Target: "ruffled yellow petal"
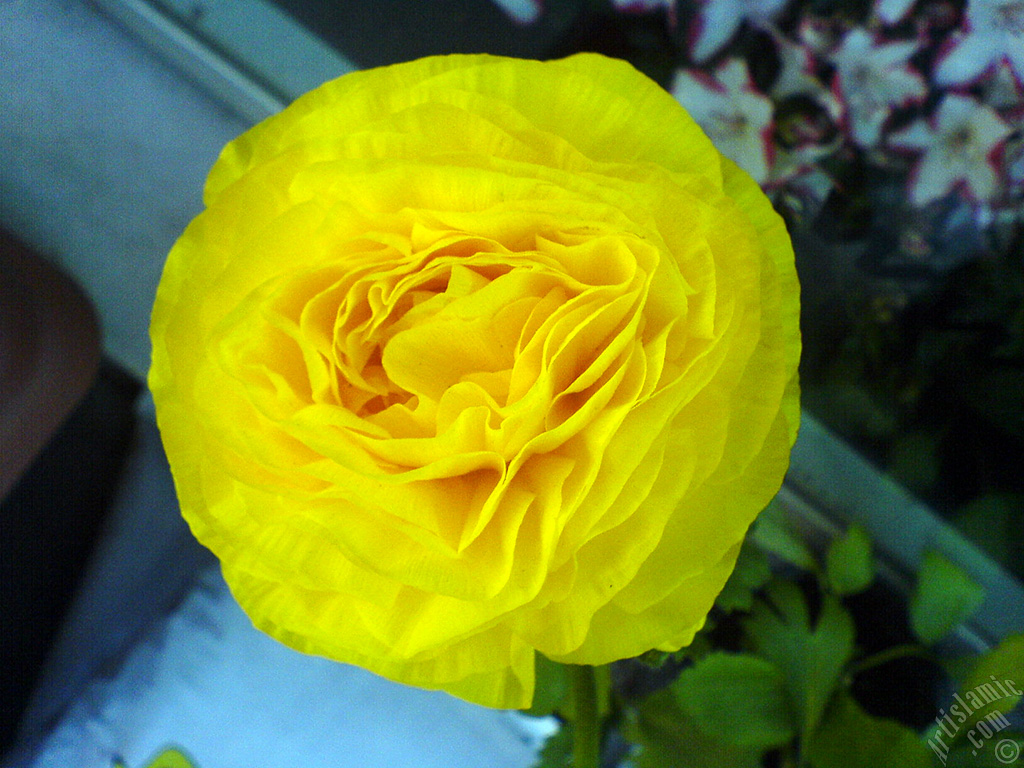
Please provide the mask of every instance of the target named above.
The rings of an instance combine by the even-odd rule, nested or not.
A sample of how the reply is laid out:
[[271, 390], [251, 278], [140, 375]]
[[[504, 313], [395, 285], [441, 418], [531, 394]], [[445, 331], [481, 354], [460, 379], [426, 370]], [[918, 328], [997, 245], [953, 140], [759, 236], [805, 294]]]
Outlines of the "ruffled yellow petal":
[[489, 706], [524, 706], [532, 697], [534, 652], [584, 664], [688, 643], [728, 575], [746, 528], [780, 483], [798, 423], [798, 286], [784, 226], [754, 182], [721, 156], [671, 96], [623, 62], [585, 54], [546, 64], [479, 55], [438, 57], [347, 75], [316, 90], [229, 144], [208, 176], [205, 210], [187, 229], [169, 255], [153, 310], [151, 388], [184, 515], [198, 538], [221, 558], [229, 584], [257, 626], [297, 649], [361, 665], [395, 680], [443, 690]]
[[690, 644], [694, 636], [703, 626], [716, 597], [731, 574], [738, 556], [740, 544], [736, 544], [714, 565], [683, 580], [659, 602], [640, 611], [632, 610], [633, 606], [613, 601], [606, 604], [595, 612], [589, 623], [587, 639], [571, 653], [551, 658], [562, 663], [601, 665], [613, 660], [633, 657], [652, 649], [672, 652]]
[[[394, 644], [382, 642], [374, 627], [368, 627], [365, 618], [350, 599], [340, 599], [335, 593], [303, 589], [261, 580], [225, 564], [225, 575], [239, 604], [252, 616], [257, 627], [296, 650], [358, 665], [389, 679], [430, 689], [441, 689], [475, 703], [496, 708], [527, 708], [532, 700], [534, 681], [534, 651], [503, 627], [479, 628], [471, 635], [449, 642], [441, 648], [410, 654]], [[427, 614], [439, 613], [428, 594], [424, 599], [413, 603], [413, 614], [425, 614], [407, 623], [411, 631], [447, 617]], [[400, 601], [388, 615], [394, 618], [411, 601]]]

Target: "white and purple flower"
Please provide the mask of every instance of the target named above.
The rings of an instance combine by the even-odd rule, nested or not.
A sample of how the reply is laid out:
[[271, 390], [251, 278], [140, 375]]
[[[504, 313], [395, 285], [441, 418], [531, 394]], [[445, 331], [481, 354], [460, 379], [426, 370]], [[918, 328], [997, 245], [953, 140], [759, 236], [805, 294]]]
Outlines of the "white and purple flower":
[[694, 61], [702, 64], [720, 51], [732, 38], [745, 21], [757, 27], [763, 27], [780, 13], [786, 5], [787, 0], [704, 0], [691, 33], [691, 55]]
[[906, 17], [906, 16], [917, 0], [876, 0], [874, 10], [877, 17], [886, 25], [894, 25]]
[[768, 182], [772, 158], [772, 144], [773, 111], [772, 102], [755, 88], [750, 78], [745, 62], [739, 59], [729, 59], [716, 69], [714, 79], [702, 71], [678, 70], [671, 88], [672, 93], [708, 135], [719, 151], [735, 162], [761, 184]]
[[998, 152], [1012, 130], [991, 108], [966, 95], [947, 94], [930, 121], [920, 120], [888, 137], [893, 147], [923, 152], [910, 177], [910, 200], [916, 205], [924, 205], [960, 188], [969, 199], [979, 202], [989, 201], [999, 192]]
[[878, 143], [882, 127], [894, 109], [924, 98], [928, 90], [923, 79], [907, 62], [918, 50], [918, 42], [902, 42], [886, 43], [876, 40], [863, 29], [857, 28], [848, 33], [831, 58], [836, 67], [834, 86], [837, 96], [844, 109], [844, 120], [848, 132], [855, 143], [864, 148], [871, 148]]
[[943, 51], [934, 73], [935, 81], [940, 85], [964, 84], [975, 81], [997, 64], [1004, 61], [1008, 64], [1017, 80], [1024, 83], [1024, 0], [968, 0], [964, 32], [954, 37], [951, 44]]

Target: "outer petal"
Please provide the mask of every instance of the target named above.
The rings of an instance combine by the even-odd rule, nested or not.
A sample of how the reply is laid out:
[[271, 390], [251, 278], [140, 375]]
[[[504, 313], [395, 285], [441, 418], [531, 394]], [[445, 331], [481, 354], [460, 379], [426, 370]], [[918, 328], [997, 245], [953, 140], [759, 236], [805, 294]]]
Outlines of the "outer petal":
[[943, 86], [968, 83], [978, 78], [992, 61], [994, 53], [997, 54], [999, 41], [991, 36], [971, 31], [941, 58], [935, 70], [936, 83]]
[[894, 25], [906, 16], [910, 9], [914, 5], [914, 0], [876, 0], [875, 8], [878, 16], [886, 25]]
[[534, 651], [501, 627], [478, 632], [461, 642], [446, 645], [441, 652], [406, 660], [395, 656], [365, 625], [347, 600], [339, 601], [336, 595], [263, 581], [227, 567], [224, 574], [236, 598], [261, 630], [297, 650], [361, 666], [387, 678], [429, 689], [441, 689], [477, 704], [498, 708], [525, 708], [532, 702], [534, 679]]
[[[1007, 47], [1006, 52], [1007, 61], [1013, 73], [1017, 83], [1024, 83], [1024, 44], [1011, 45]], [[1018, 40], [1024, 36], [1018, 34]]]
[[736, 545], [727, 552], [717, 564], [681, 580], [675, 588], [660, 601], [637, 612], [632, 611], [630, 605], [621, 606], [618, 601], [610, 602], [596, 612], [591, 622], [587, 641], [573, 652], [553, 659], [564, 663], [601, 665], [611, 660], [634, 657], [652, 649], [672, 652], [690, 644], [695, 634], [702, 628], [718, 594], [732, 572], [741, 546]]
[[431, 57], [389, 67], [350, 73], [301, 97], [289, 109], [260, 124], [226, 147], [207, 180], [206, 202], [249, 169], [294, 146], [316, 150], [313, 140], [326, 136], [329, 143], [361, 129], [375, 119], [415, 104], [462, 102], [484, 96], [508, 114], [518, 113], [535, 129], [571, 139], [573, 145], [590, 159], [620, 162], [653, 162], [680, 172], [699, 167], [705, 176], [707, 159], [716, 155], [713, 147], [694, 122], [678, 110], [671, 97], [653, 81], [638, 77], [629, 64], [594, 54], [581, 54], [554, 62], [533, 62], [482, 55], [458, 55]]
[[894, 146], [917, 150], [924, 150], [931, 146], [935, 135], [924, 120], [917, 120], [904, 129], [891, 133], [888, 138], [889, 143]]
[[743, 21], [744, 15], [741, 0], [705, 0], [697, 21], [697, 32], [692, 44], [691, 54], [696, 62], [704, 62], [722, 48], [732, 37]]
[[926, 155], [919, 163], [911, 179], [912, 200], [918, 206], [924, 205], [943, 196], [953, 188], [959, 180], [959, 168], [950, 168], [939, 156]]

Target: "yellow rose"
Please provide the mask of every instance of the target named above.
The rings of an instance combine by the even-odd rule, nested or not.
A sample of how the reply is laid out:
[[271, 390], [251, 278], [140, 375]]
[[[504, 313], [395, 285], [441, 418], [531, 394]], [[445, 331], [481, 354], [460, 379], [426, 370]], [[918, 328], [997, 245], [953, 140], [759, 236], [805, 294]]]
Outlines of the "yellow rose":
[[442, 690], [491, 707], [524, 707], [533, 698], [535, 650], [557, 661], [598, 665], [656, 648], [673, 651], [690, 642], [732, 569], [744, 532], [781, 483], [797, 428], [798, 286], [785, 226], [752, 180], [719, 153], [673, 98], [626, 63], [587, 54], [547, 63], [486, 56], [445, 56], [346, 75], [315, 90], [228, 145], [208, 177], [204, 212], [192, 222], [169, 255], [152, 316], [153, 361], [149, 381], [184, 515], [198, 539], [218, 555], [234, 595], [259, 628], [296, 649], [356, 664], [403, 683]]

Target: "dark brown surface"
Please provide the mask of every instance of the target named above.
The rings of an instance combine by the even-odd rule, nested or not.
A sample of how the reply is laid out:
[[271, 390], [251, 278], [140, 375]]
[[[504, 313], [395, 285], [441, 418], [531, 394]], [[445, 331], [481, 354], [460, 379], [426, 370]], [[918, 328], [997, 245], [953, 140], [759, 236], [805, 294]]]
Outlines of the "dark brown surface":
[[0, 500], [4, 497], [81, 399], [95, 377], [100, 358], [100, 332], [91, 304], [72, 281], [47, 261], [5, 232], [0, 232]]

